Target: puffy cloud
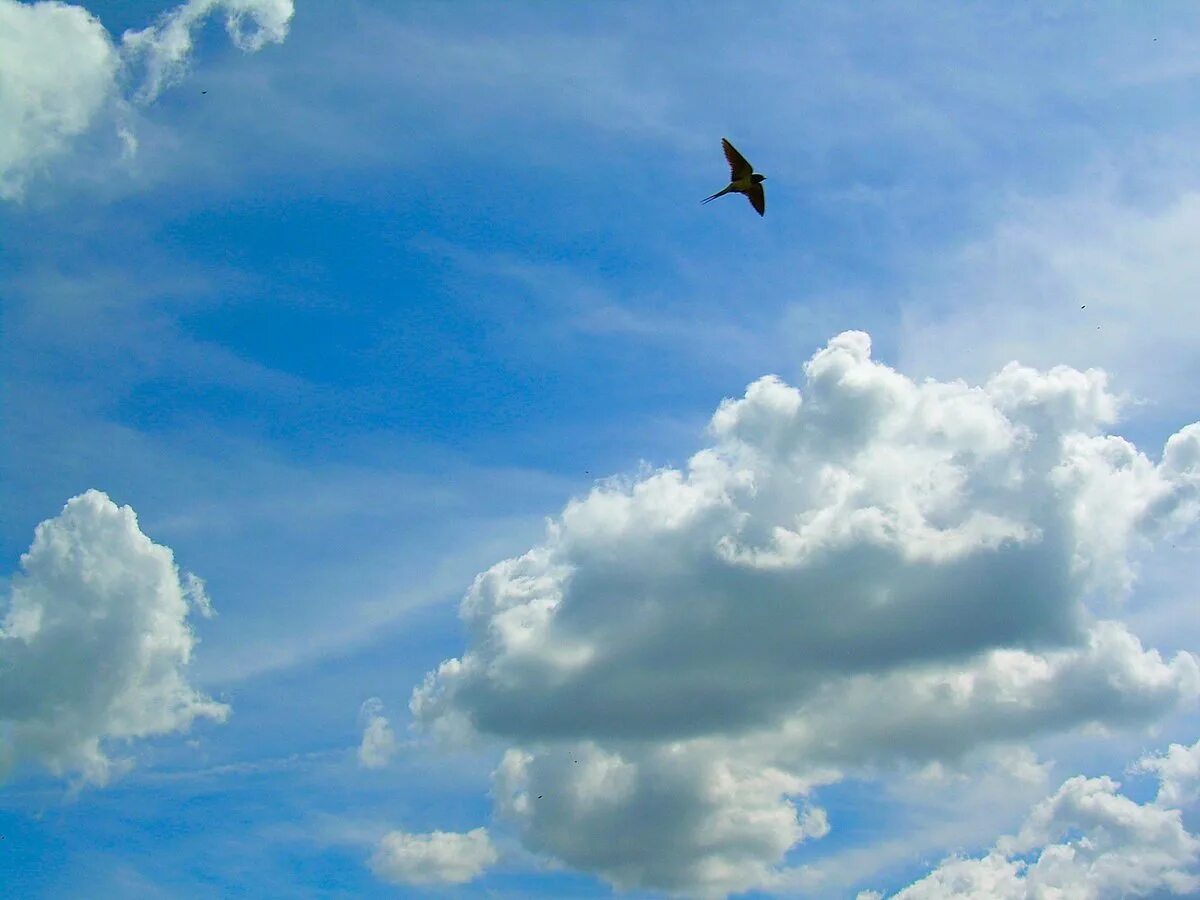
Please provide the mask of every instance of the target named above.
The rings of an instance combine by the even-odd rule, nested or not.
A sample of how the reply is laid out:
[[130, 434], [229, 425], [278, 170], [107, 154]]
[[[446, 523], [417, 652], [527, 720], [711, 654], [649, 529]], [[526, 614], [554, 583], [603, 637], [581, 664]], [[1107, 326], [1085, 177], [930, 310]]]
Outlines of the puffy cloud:
[[1165, 755], [1143, 757], [1133, 768], [1138, 771], [1155, 773], [1160, 780], [1157, 802], [1165, 806], [1182, 806], [1194, 803], [1200, 796], [1200, 740], [1190, 746], [1172, 744]]
[[85, 782], [104, 784], [119, 765], [106, 754], [104, 743], [186, 730], [197, 717], [224, 721], [229, 708], [204, 696], [188, 685], [184, 672], [197, 640], [186, 622], [190, 609], [211, 616], [211, 607], [199, 579], [180, 575], [169, 548], [153, 543], [140, 529], [133, 509], [116, 506], [105, 494], [93, 490], [69, 500], [61, 514], [38, 525], [31, 549], [21, 557], [22, 571], [14, 576], [0, 626], [0, 754], [7, 767], [24, 760], [39, 762], [57, 774], [77, 772]]
[[358, 751], [359, 765], [370, 769], [381, 768], [387, 765], [396, 749], [396, 739], [387, 719], [382, 713], [383, 708], [382, 703], [378, 698], [371, 698], [363, 703], [360, 715], [364, 723], [362, 739]]
[[10, 199], [20, 196], [25, 179], [46, 159], [60, 153], [72, 139], [86, 130], [96, 115], [114, 96], [120, 57], [102, 24], [82, 7], [55, 2], [22, 3], [11, 0], [0, 0], [0, 197]]
[[161, 91], [182, 76], [193, 48], [193, 33], [211, 14], [224, 13], [226, 30], [236, 47], [247, 52], [256, 52], [268, 43], [282, 43], [287, 35], [290, 21], [294, 13], [293, 0], [190, 0], [164, 15], [155, 25], [138, 31], [127, 31], [122, 38], [122, 47], [128, 59], [143, 61], [146, 69], [144, 82], [138, 91], [138, 99], [144, 102], [154, 99]]
[[1002, 838], [983, 858], [951, 858], [921, 880], [893, 895], [899, 900], [939, 900], [943, 898], [978, 898], [982, 900], [1022, 900], [1033, 897], [1065, 897], [1093, 900], [1167, 894], [1194, 895], [1200, 888], [1196, 865], [1200, 858], [1200, 840], [1185, 829], [1180, 809], [1168, 807], [1163, 791], [1154, 803], [1139, 804], [1118, 792], [1120, 785], [1111, 779], [1076, 776], [1066, 781], [1053, 796], [1035, 806], [1016, 836]]
[[1119, 413], [1103, 373], [1058, 367], [1042, 372], [1011, 363], [980, 386], [930, 380], [918, 383], [871, 359], [869, 336], [852, 331], [835, 337], [806, 364], [802, 389], [767, 376], [715, 411], [711, 443], [679, 470], [669, 468], [599, 486], [568, 505], [539, 545], [480, 574], [461, 604], [470, 640], [463, 656], [445, 661], [415, 689], [410, 705], [418, 721], [437, 732], [499, 736], [512, 746], [496, 774], [498, 809], [516, 822], [527, 844], [620, 885], [714, 894], [768, 883], [788, 847], [823, 830], [805, 795], [849, 767], [954, 761], [980, 748], [1089, 724], [1114, 727], [1149, 722], [1200, 691], [1197, 659], [1185, 652], [1166, 660], [1116, 621], [1097, 620], [1088, 609], [1092, 598], [1129, 590], [1137, 548], [1165, 529], [1185, 528], [1195, 519], [1200, 430], [1193, 425], [1171, 438], [1159, 463], [1105, 430]]
[[498, 855], [491, 842], [486, 829], [477, 828], [465, 833], [454, 833], [437, 831], [427, 834], [412, 834], [396, 831], [386, 834], [381, 840], [370, 860], [370, 866], [377, 877], [390, 882], [405, 884], [462, 884], [472, 880], [497, 861]]
[[649, 885], [694, 896], [720, 896], [750, 884], [766, 884], [772, 877], [771, 864], [802, 839], [822, 837], [830, 830], [824, 810], [813, 806], [796, 807], [788, 798], [808, 793], [813, 783], [777, 767], [766, 765], [751, 748], [746, 758], [700, 741], [629, 748], [616, 752], [590, 743], [538, 752], [510, 749], [496, 772], [495, 793], [500, 811], [519, 826], [526, 845], [581, 869], [596, 872], [621, 889]]
[[29, 177], [69, 146], [70, 142], [88, 130], [106, 109], [115, 114], [115, 128], [127, 153], [136, 152], [137, 139], [119, 113], [123, 102], [118, 77], [140, 64], [145, 72], [134, 93], [137, 100], [148, 103], [183, 73], [192, 50], [192, 34], [208, 16], [223, 12], [227, 31], [237, 48], [252, 52], [285, 39], [293, 12], [293, 0], [190, 0], [162, 16], [155, 26], [125, 33], [118, 47], [98, 19], [82, 7], [52, 0], [31, 3], [0, 0], [0, 199], [19, 199]]

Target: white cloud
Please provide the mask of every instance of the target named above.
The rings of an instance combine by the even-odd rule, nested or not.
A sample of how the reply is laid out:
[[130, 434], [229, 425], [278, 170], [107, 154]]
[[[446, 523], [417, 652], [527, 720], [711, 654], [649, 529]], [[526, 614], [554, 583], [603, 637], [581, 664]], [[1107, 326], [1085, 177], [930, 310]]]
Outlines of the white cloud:
[[711, 422], [713, 445], [695, 454], [682, 471], [669, 468], [605, 484], [569, 504], [539, 545], [480, 574], [461, 605], [470, 643], [461, 658], [447, 660], [414, 691], [410, 706], [418, 720], [439, 733], [496, 735], [512, 745], [496, 775], [497, 805], [532, 847], [620, 885], [716, 894], [770, 883], [788, 847], [824, 832], [823, 816], [803, 798], [818, 784], [854, 767], [957, 761], [975, 751], [1087, 725], [1117, 727], [1148, 723], [1200, 692], [1200, 667], [1188, 652], [1166, 660], [1115, 621], [1097, 619], [1089, 604], [1130, 590], [1135, 551], [1165, 529], [1186, 527], [1195, 519], [1200, 427], [1174, 435], [1159, 464], [1106, 430], [1119, 410], [1102, 372], [1006, 366], [982, 385], [912, 380], [872, 360], [866, 334], [840, 334], [806, 364], [803, 391], [767, 376], [719, 407]]
[[[1200, 887], [1196, 866], [1200, 859], [1200, 840], [1185, 829], [1180, 810], [1172, 805], [1176, 798], [1163, 789], [1153, 803], [1139, 804], [1118, 792], [1120, 785], [1111, 779], [1077, 776], [1066, 780], [1055, 794], [1035, 806], [1016, 835], [1002, 838], [981, 858], [951, 857], [927, 876], [894, 895], [898, 900], [939, 900], [943, 898], [977, 898], [981, 900], [1022, 900], [1037, 897], [1066, 897], [1090, 900], [1169, 894], [1194, 896]], [[1141, 761], [1145, 768], [1164, 772], [1173, 769], [1180, 753], [1194, 752], [1173, 744], [1168, 757]]]
[[186, 730], [197, 717], [224, 721], [229, 708], [200, 694], [186, 682], [186, 668], [197, 640], [186, 622], [190, 610], [212, 614], [200, 580], [180, 575], [170, 549], [154, 543], [140, 531], [133, 509], [116, 506], [105, 494], [93, 490], [69, 500], [60, 515], [38, 525], [31, 549], [21, 557], [22, 572], [14, 576], [0, 627], [0, 754], [7, 767], [25, 760], [41, 763], [57, 774], [78, 773], [84, 781], [103, 785], [122, 764], [108, 757], [104, 743]]
[[396, 739], [387, 719], [382, 713], [382, 702], [377, 698], [370, 698], [362, 704], [360, 716], [364, 721], [363, 733], [358, 752], [359, 765], [370, 769], [381, 768], [387, 765], [396, 750]]
[[8, 0], [0, 0], [0, 199], [20, 199], [27, 180], [96, 123], [107, 108], [126, 155], [136, 151], [137, 138], [120, 112], [123, 103], [118, 76], [141, 64], [145, 71], [133, 94], [140, 102], [148, 102], [183, 74], [192, 50], [192, 33], [209, 15], [223, 12], [227, 31], [236, 46], [249, 53], [285, 39], [293, 12], [293, 0], [192, 0], [163, 15], [155, 26], [126, 33], [117, 47], [99, 20], [81, 6], [49, 0], [29, 4]]
[[436, 831], [428, 834], [412, 834], [396, 831], [386, 834], [381, 840], [370, 860], [370, 866], [377, 877], [390, 882], [402, 884], [462, 884], [472, 880], [497, 861], [498, 855], [491, 842], [486, 829], [477, 828], [465, 833], [457, 833]]
[[86, 130], [100, 110], [114, 97], [119, 56], [102, 24], [83, 8], [55, 2], [20, 3], [15, 0], [0, 0], [0, 198], [12, 199], [20, 196], [25, 179], [48, 158], [61, 153], [71, 140]]
[[824, 836], [830, 828], [823, 809], [805, 804], [799, 808], [785, 798], [805, 795], [814, 783], [764, 762], [754, 746], [742, 757], [726, 746], [696, 741], [661, 745], [623, 746], [618, 752], [590, 743], [535, 751], [509, 749], [496, 773], [494, 790], [500, 812], [519, 825], [528, 848], [557, 857], [575, 867], [599, 874], [622, 890], [648, 885], [693, 896], [720, 896], [750, 884], [767, 884], [774, 877], [770, 866], [799, 841]]
[[211, 14], [224, 13], [226, 29], [236, 47], [244, 51], [256, 52], [269, 43], [282, 43], [287, 35], [290, 21], [294, 13], [293, 0], [190, 0], [162, 16], [157, 24], [138, 31], [127, 31], [122, 38], [122, 49], [128, 61], [143, 61], [145, 66], [145, 78], [137, 94], [139, 100], [146, 102], [154, 99], [162, 90], [182, 77], [193, 49], [193, 33]]
[[1171, 744], [1165, 756], [1146, 756], [1133, 767], [1135, 771], [1155, 773], [1161, 781], [1156, 802], [1165, 806], [1181, 806], [1193, 804], [1200, 796], [1200, 740], [1190, 746]]

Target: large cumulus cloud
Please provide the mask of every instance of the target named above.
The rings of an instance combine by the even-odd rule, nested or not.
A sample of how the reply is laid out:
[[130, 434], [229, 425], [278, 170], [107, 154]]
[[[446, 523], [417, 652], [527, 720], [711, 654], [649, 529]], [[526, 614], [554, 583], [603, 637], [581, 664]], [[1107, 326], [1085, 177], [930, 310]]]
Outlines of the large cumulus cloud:
[[1117, 726], [1149, 722], [1200, 690], [1198, 662], [1187, 652], [1166, 660], [1117, 622], [1095, 618], [1090, 601], [1129, 590], [1137, 547], [1162, 532], [1188, 527], [1196, 516], [1200, 425], [1173, 435], [1158, 463], [1110, 433], [1119, 407], [1101, 372], [1007, 366], [983, 385], [913, 380], [871, 359], [868, 335], [850, 331], [835, 338], [806, 364], [802, 389], [767, 376], [719, 407], [710, 424], [712, 442], [685, 466], [603, 484], [568, 505], [539, 545], [480, 574], [461, 605], [470, 643], [462, 657], [447, 660], [414, 691], [411, 707], [418, 720], [441, 733], [496, 735], [512, 745], [496, 775], [498, 804], [532, 846], [619, 884], [715, 894], [770, 882], [773, 868], [796, 841], [824, 833], [824, 818], [806, 797], [812, 786], [852, 767], [957, 759], [981, 746], [1089, 724]]
[[32, 760], [59, 774], [77, 773], [85, 782], [104, 784], [121, 764], [108, 756], [108, 743], [186, 730], [198, 717], [224, 721], [229, 708], [204, 696], [188, 684], [185, 670], [197, 641], [188, 623], [189, 613], [212, 614], [199, 579], [179, 573], [169, 548], [153, 543], [140, 529], [133, 509], [116, 505], [104, 494], [93, 490], [69, 500], [61, 514], [38, 525], [31, 549], [22, 556], [0, 623], [0, 777], [14, 764]]

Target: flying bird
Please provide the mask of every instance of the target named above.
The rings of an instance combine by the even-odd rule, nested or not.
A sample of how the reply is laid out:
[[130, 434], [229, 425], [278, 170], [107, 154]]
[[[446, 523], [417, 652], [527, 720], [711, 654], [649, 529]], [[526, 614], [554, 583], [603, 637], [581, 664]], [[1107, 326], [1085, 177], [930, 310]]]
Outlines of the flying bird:
[[740, 193], [746, 195], [751, 204], [761, 217], [765, 212], [765, 197], [762, 182], [766, 176], [755, 173], [752, 166], [733, 146], [727, 139], [722, 138], [722, 144], [726, 158], [730, 166], [730, 182], [725, 188], [702, 201], [706, 203], [731, 192]]

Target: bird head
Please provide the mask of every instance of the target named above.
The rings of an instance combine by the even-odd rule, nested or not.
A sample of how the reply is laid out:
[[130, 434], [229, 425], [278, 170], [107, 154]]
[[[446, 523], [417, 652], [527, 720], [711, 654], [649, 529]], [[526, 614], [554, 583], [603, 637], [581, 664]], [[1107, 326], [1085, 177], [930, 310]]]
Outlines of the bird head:
[[766, 176], [757, 173], [752, 176], [752, 180], [756, 183], [760, 183], [765, 180]]

